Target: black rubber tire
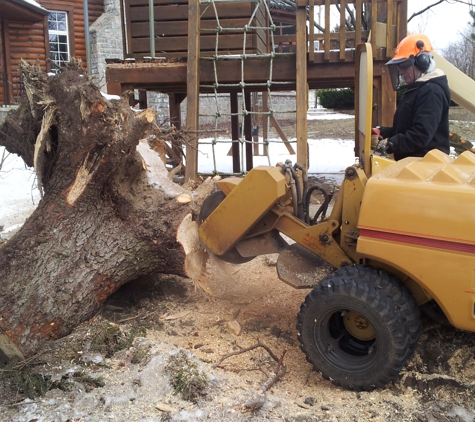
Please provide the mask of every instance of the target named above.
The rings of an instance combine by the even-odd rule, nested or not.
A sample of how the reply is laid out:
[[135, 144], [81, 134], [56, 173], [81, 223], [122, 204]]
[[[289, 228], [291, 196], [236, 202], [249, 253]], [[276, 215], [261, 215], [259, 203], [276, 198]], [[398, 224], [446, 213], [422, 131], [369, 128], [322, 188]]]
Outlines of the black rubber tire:
[[[198, 225], [201, 225], [226, 197], [226, 196], [221, 190], [217, 190], [208, 196], [205, 200], [198, 216]], [[238, 251], [234, 248], [233, 248], [221, 256], [217, 256], [221, 259], [229, 263], [236, 264], [241, 264], [246, 263], [250, 261], [256, 257], [244, 257], [240, 255]]]
[[411, 356], [417, 346], [421, 331], [421, 322], [420, 311], [414, 298], [408, 288], [402, 284], [400, 280], [392, 274], [384, 270], [374, 267], [366, 265], [358, 265], [354, 266], [345, 266], [335, 271], [331, 276], [361, 279], [365, 280], [384, 290], [395, 302], [398, 307], [401, 311], [405, 319], [408, 329], [410, 338], [408, 352], [408, 356]]
[[[297, 329], [302, 351], [306, 354], [307, 359], [323, 377], [344, 388], [359, 391], [370, 391], [384, 386], [395, 378], [406, 362], [409, 339], [406, 321], [393, 299], [382, 290], [366, 280], [331, 276], [320, 283], [307, 295], [298, 315]], [[359, 339], [349, 333], [343, 317], [350, 315], [351, 311], [372, 326], [374, 333], [373, 338], [365, 340]]]

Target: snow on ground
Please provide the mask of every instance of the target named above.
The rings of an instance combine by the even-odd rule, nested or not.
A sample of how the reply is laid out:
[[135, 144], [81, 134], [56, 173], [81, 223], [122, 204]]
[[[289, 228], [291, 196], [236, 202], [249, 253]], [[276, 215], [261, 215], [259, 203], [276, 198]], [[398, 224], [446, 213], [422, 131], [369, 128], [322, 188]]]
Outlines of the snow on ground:
[[[308, 139], [310, 162], [309, 174], [332, 173], [343, 173], [346, 167], [355, 163], [354, 150], [354, 140], [329, 139]], [[202, 142], [208, 142], [199, 148], [198, 165], [198, 172], [203, 173], [209, 173], [215, 170], [221, 173], [232, 173], [232, 157], [227, 155], [231, 147], [231, 143], [227, 139], [225, 143], [222, 138], [218, 138], [216, 145], [214, 145], [214, 157], [213, 154], [212, 138], [199, 140]], [[269, 157], [264, 155], [254, 156], [253, 161], [254, 167], [261, 165], [271, 165], [273, 166], [279, 162], [284, 162], [289, 158], [294, 164], [296, 161], [296, 154], [290, 154], [286, 146], [282, 141], [275, 139], [269, 141]], [[296, 150], [295, 138], [289, 140], [293, 149]], [[260, 145], [260, 153], [262, 153], [262, 145]]]
[[[36, 176], [34, 170], [26, 166], [21, 158], [13, 154], [9, 154], [4, 160], [0, 170], [0, 239], [8, 238], [12, 232], [16, 231], [33, 211], [36, 207], [40, 199], [40, 195], [36, 185]], [[0, 146], [0, 161], [4, 153], [4, 148]]]
[[[36, 187], [36, 178], [34, 170], [25, 166], [21, 158], [14, 154], [8, 155], [0, 169], [0, 239], [7, 239], [23, 224], [26, 219], [35, 209], [40, 199], [39, 193]], [[344, 169], [355, 162], [353, 140], [329, 139], [309, 139], [310, 174], [327, 174], [337, 181], [341, 181]], [[199, 142], [208, 142], [199, 147], [198, 172], [211, 173], [215, 170], [224, 173], [232, 173], [232, 157], [227, 155], [232, 144], [218, 139], [218, 143], [214, 147], [215, 151], [213, 159], [212, 139], [203, 140]], [[284, 143], [276, 139], [270, 140], [269, 149], [269, 156], [254, 156], [254, 166], [263, 165], [274, 165], [279, 162], [285, 162], [288, 158], [295, 164], [297, 155], [290, 155]], [[308, 119], [325, 119], [332, 120], [339, 119], [354, 118], [354, 116], [318, 109], [308, 114]], [[5, 149], [0, 146], [0, 164]], [[295, 139], [290, 139], [292, 147], [296, 149]]]

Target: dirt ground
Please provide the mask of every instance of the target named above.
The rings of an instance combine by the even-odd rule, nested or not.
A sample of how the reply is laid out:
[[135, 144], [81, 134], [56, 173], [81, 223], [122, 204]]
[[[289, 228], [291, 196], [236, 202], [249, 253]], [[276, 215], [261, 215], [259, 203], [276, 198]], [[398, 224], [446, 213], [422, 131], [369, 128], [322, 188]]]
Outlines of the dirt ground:
[[[53, 387], [44, 396], [25, 399], [25, 384], [6, 376], [0, 377], [0, 420], [25, 422], [108, 421], [268, 421], [306, 422], [315, 421], [462, 421], [475, 421], [473, 397], [475, 382], [475, 333], [463, 332], [435, 322], [423, 315], [422, 335], [416, 350], [396, 381], [381, 389], [371, 392], [352, 392], [336, 387], [313, 370], [298, 346], [295, 317], [308, 291], [294, 289], [278, 280], [275, 266], [276, 255], [257, 257], [246, 264], [236, 265], [210, 258], [205, 292], [188, 279], [169, 275], [156, 275], [128, 284], [108, 298], [99, 315], [76, 329], [71, 335], [52, 344], [29, 362]], [[176, 392], [176, 372], [185, 380], [186, 368], [171, 360], [182, 352], [188, 361], [188, 365], [205, 385], [193, 384], [198, 395], [185, 401], [185, 394]], [[351, 139], [354, 121], [320, 121], [316, 128], [323, 138], [334, 137], [337, 130], [341, 139]], [[473, 123], [456, 122], [452, 130], [469, 139]], [[219, 363], [223, 356], [257, 345], [264, 346], [227, 358]], [[264, 395], [261, 390], [271, 379], [276, 383]]]

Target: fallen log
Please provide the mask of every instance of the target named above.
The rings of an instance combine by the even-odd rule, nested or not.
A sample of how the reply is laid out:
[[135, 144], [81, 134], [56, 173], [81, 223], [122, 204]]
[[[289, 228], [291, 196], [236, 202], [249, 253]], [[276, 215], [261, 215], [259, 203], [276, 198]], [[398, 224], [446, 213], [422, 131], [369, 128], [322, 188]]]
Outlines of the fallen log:
[[[20, 66], [26, 92], [20, 106], [9, 114], [0, 128], [0, 145], [21, 156], [27, 165], [35, 167], [42, 198], [37, 208], [20, 230], [0, 250], [0, 279], [2, 283], [0, 294], [0, 358], [4, 361], [31, 356], [46, 342], [67, 335], [78, 325], [94, 316], [106, 298], [122, 285], [141, 276], [158, 272], [199, 277], [205, 252], [200, 248], [189, 214], [196, 202], [178, 201], [174, 198], [187, 191], [154, 170], [158, 155], [140, 141], [153, 122], [154, 114], [150, 109], [137, 113], [128, 106], [128, 99], [116, 101], [106, 99], [84, 73], [79, 63], [73, 61], [56, 76], [47, 76], [37, 67], [22, 62]], [[184, 219], [186, 227], [181, 229], [181, 239], [177, 241], [177, 232]]]

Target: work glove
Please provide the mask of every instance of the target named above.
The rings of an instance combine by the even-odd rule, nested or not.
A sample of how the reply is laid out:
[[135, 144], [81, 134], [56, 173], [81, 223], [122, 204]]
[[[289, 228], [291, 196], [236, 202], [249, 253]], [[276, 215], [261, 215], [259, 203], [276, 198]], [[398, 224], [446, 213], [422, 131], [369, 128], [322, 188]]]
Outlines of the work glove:
[[387, 151], [386, 150], [388, 145], [388, 140], [387, 138], [383, 139], [382, 140], [380, 136], [378, 139], [378, 142], [375, 148], [374, 149], [375, 151], [383, 153]]
[[381, 136], [373, 135], [372, 134], [371, 141], [371, 149], [374, 150], [384, 150], [388, 142], [387, 138], [385, 139], [384, 140]]
[[377, 136], [377, 137], [381, 136], [380, 129], [379, 127], [375, 127], [377, 128], [372, 128], [371, 134]]

